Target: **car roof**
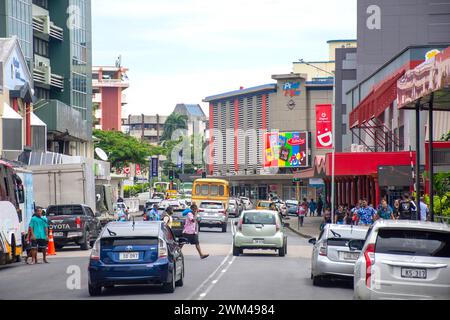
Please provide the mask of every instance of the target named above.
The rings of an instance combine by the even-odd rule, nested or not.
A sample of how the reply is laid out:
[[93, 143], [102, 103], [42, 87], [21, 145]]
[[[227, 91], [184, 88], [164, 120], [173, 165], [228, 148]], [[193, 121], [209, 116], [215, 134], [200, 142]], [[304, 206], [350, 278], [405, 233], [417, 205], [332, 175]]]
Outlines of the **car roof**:
[[112, 222], [106, 225], [102, 233], [101, 238], [129, 237], [137, 237], [141, 236], [150, 237], [159, 237], [160, 232], [162, 223], [163, 222], [151, 221], [146, 222], [140, 221], [135, 223], [133, 229], [133, 222]]
[[278, 215], [278, 212], [277, 211], [267, 210], [246, 210], [248, 211], [244, 211], [243, 214], [254, 213], [267, 213], [274, 214]]
[[397, 229], [401, 228], [408, 229], [413, 229], [432, 230], [437, 231], [450, 232], [450, 226], [444, 223], [427, 222], [414, 220], [378, 220], [374, 225], [374, 229]]
[[331, 230], [335, 231], [334, 232], [342, 234], [344, 237], [348, 237], [350, 235], [355, 235], [355, 236], [359, 235], [359, 238], [364, 238], [369, 230], [369, 226], [361, 226], [343, 225], [331, 224], [327, 224], [326, 228], [327, 232], [333, 234], [329, 231]]

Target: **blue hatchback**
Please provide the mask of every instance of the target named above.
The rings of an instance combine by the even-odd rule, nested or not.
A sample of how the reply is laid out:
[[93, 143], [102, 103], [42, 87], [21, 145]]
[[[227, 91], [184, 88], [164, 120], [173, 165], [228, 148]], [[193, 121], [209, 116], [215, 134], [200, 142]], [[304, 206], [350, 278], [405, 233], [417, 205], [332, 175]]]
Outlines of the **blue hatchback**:
[[164, 292], [173, 293], [176, 286], [183, 287], [184, 271], [184, 258], [180, 247], [186, 243], [187, 239], [177, 239], [170, 228], [161, 222], [112, 222], [105, 227], [95, 243], [91, 254], [89, 266], [89, 295], [94, 296], [101, 295], [103, 287], [113, 287], [117, 285], [160, 284]]

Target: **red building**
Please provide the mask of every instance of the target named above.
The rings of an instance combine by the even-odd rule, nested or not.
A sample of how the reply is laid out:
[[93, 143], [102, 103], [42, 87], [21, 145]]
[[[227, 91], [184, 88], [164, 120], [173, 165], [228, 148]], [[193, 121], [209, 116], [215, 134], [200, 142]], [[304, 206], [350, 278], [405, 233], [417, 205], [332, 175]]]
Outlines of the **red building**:
[[127, 102], [126, 97], [122, 92], [129, 87], [128, 77], [126, 75], [127, 69], [119, 66], [117, 67], [93, 67], [93, 96], [94, 122], [95, 128], [107, 131], [121, 131], [122, 125], [122, 108]]

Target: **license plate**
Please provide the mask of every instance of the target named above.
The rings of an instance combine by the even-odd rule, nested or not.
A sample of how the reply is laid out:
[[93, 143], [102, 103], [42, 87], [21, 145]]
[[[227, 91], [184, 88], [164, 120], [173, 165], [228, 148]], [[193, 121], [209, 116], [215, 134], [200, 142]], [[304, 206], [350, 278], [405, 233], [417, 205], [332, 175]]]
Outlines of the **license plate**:
[[255, 244], [264, 244], [264, 240], [262, 239], [254, 239], [253, 242]]
[[343, 252], [341, 253], [342, 259], [343, 260], [347, 260], [356, 261], [359, 257], [359, 253], [351, 252]]
[[172, 222], [172, 227], [181, 227], [181, 222]]
[[54, 235], [52, 236], [57, 237], [64, 237], [64, 233], [62, 232], [56, 232], [52, 234]]
[[123, 261], [138, 260], [139, 260], [139, 253], [137, 252], [128, 252], [126, 253], [120, 253], [119, 256], [119, 260]]
[[401, 274], [402, 278], [421, 279], [426, 279], [427, 277], [427, 271], [426, 269], [408, 268], [402, 268], [401, 270]]

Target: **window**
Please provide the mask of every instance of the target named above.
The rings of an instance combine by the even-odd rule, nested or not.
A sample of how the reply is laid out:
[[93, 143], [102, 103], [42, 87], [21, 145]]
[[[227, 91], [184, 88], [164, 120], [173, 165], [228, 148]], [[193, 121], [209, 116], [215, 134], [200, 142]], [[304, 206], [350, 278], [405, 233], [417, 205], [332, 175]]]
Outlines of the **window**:
[[246, 213], [243, 220], [243, 224], [258, 224], [271, 225], [275, 225], [276, 223], [276, 219], [274, 214], [270, 213], [253, 212], [251, 213]]
[[37, 5], [38, 6], [48, 10], [48, 0], [33, 0], [33, 4]]
[[201, 195], [209, 195], [209, 186], [207, 185], [201, 185]]
[[219, 186], [219, 196], [224, 196], [225, 194], [225, 187], [223, 186]]
[[450, 233], [438, 232], [423, 230], [413, 230], [391, 229], [381, 229], [378, 234], [376, 245], [376, 253], [400, 255], [417, 256], [437, 257], [444, 258], [450, 258]]
[[33, 38], [33, 43], [34, 53], [41, 56], [49, 58], [49, 43], [43, 40], [36, 37]]
[[125, 246], [153, 246], [158, 245], [158, 238], [135, 237], [134, 237], [129, 237], [131, 238], [105, 238], [101, 239], [101, 246], [104, 247]]
[[218, 186], [212, 185], [211, 184], [210, 191], [210, 195], [213, 196], [218, 196], [219, 192], [219, 190]]
[[195, 193], [196, 195], [200, 195], [200, 185], [196, 185], [195, 189]]

